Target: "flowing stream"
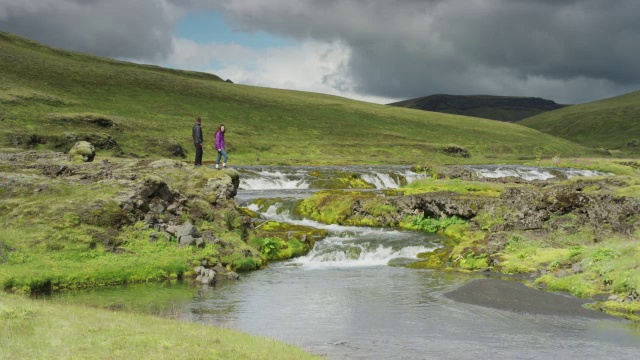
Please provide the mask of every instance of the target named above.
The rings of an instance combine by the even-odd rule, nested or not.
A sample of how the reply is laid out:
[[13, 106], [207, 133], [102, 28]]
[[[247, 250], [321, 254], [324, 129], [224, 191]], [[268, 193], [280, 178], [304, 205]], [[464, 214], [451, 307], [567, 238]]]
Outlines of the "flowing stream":
[[[53, 294], [51, 300], [86, 304], [115, 309], [138, 311], [236, 329], [286, 342], [332, 359], [458, 359], [475, 358], [510, 359], [637, 359], [640, 353], [640, 328], [635, 324], [615, 319], [605, 320], [566, 316], [550, 316], [519, 313], [466, 304], [449, 299], [444, 294], [482, 276], [426, 270], [410, 270], [401, 266], [415, 259], [416, 254], [439, 247], [443, 239], [435, 235], [387, 229], [327, 225], [292, 216], [288, 210], [293, 201], [307, 196], [321, 187], [317, 168], [258, 168], [241, 168], [244, 174], [237, 200], [265, 218], [328, 229], [329, 235], [306, 256], [270, 265], [267, 269], [242, 275], [241, 281], [210, 287], [184, 282], [126, 286]], [[400, 186], [416, 179], [419, 175], [399, 167], [382, 169], [368, 168], [322, 168], [320, 172], [349, 171], [377, 186], [375, 190]], [[253, 200], [258, 198], [278, 198], [261, 206]]]

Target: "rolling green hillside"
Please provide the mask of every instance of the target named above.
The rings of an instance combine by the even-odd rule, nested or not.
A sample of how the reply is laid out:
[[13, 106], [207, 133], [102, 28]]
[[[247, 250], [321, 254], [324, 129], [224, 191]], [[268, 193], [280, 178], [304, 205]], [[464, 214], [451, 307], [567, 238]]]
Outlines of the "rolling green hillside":
[[[385, 106], [314, 93], [271, 89], [227, 83], [214, 75], [166, 69], [111, 60], [53, 48], [6, 33], [0, 33], [0, 147], [45, 148], [66, 151], [79, 139], [89, 140], [105, 154], [139, 157], [185, 156], [192, 160], [191, 127], [195, 116], [202, 116], [205, 136], [205, 160], [212, 160], [214, 155], [212, 143], [215, 127], [220, 123], [227, 125], [227, 143], [231, 164], [333, 164], [366, 163], [413, 164], [423, 162], [486, 162], [523, 160], [543, 156], [577, 156], [590, 154], [585, 148], [522, 126], [487, 120]], [[459, 151], [449, 151], [452, 145], [465, 148], [471, 155], [469, 159], [461, 158]]]
[[449, 95], [439, 94], [407, 100], [390, 104], [389, 105], [409, 108], [444, 113], [469, 116], [502, 121], [513, 122], [546, 112], [565, 107], [550, 100], [539, 98], [479, 95], [471, 96]]
[[640, 152], [640, 140], [634, 142], [633, 139], [640, 139], [640, 90], [625, 95], [584, 104], [577, 105], [546, 113], [521, 121], [519, 124], [591, 147], [602, 147], [612, 149], [620, 149], [625, 151]]

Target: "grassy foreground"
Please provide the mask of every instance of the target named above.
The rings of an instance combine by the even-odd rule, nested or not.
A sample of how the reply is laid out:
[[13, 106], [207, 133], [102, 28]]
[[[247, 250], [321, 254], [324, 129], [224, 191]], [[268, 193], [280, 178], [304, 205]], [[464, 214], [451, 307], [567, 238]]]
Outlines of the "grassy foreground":
[[158, 318], [149, 315], [116, 312], [99, 309], [29, 300], [0, 292], [0, 359], [142, 359], [147, 358], [162, 359], [315, 359], [319, 357], [309, 355], [301, 350], [269, 339], [244, 334], [233, 330], [223, 329], [205, 325]]
[[191, 127], [196, 116], [202, 116], [205, 142], [205, 160], [213, 160], [213, 135], [217, 124], [224, 123], [227, 127], [227, 142], [231, 163], [256, 164], [413, 164], [422, 162], [426, 158], [439, 163], [464, 162], [481, 163], [501, 161], [519, 161], [547, 156], [582, 156], [596, 153], [581, 146], [522, 126], [481, 119], [407, 109], [355, 101], [328, 95], [254, 87], [225, 83], [214, 75], [173, 70], [116, 61], [52, 48], [6, 33], [0, 33], [0, 146], [68, 151], [78, 139], [88, 140], [104, 152], [133, 157], [158, 157], [185, 156], [190, 160], [194, 152], [191, 137]]

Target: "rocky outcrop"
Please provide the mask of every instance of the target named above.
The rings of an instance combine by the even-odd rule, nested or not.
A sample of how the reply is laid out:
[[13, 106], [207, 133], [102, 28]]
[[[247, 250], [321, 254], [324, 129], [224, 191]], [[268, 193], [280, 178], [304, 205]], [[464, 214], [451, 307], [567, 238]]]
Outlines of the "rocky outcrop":
[[630, 234], [640, 227], [640, 222], [635, 218], [640, 211], [640, 200], [604, 193], [583, 192], [583, 188], [598, 186], [604, 188], [612, 185], [609, 180], [590, 180], [569, 185], [558, 184], [552, 181], [545, 186], [542, 182], [528, 187], [506, 187], [500, 197], [487, 197], [472, 195], [464, 195], [453, 192], [436, 192], [405, 196], [386, 197], [378, 200], [381, 206], [387, 206], [397, 209], [381, 214], [376, 208], [366, 206], [367, 199], [353, 198], [351, 210], [343, 212], [348, 215], [344, 222], [348, 224], [351, 219], [374, 219], [376, 224], [383, 226], [395, 226], [408, 216], [421, 214], [426, 217], [437, 218], [457, 217], [481, 225], [476, 218], [479, 214], [492, 220], [486, 229], [494, 232], [520, 230], [551, 231], [563, 224], [549, 219], [572, 215], [571, 226], [579, 227], [586, 226], [595, 229], [596, 233], [606, 231], [624, 234]]
[[422, 213], [428, 217], [442, 218], [443, 217], [457, 216], [464, 219], [470, 219], [477, 215], [478, 211], [488, 206], [491, 206], [495, 201], [492, 199], [476, 197], [464, 196], [451, 192], [435, 192], [433, 193], [416, 195], [393, 198], [390, 202], [398, 209], [399, 213], [404, 215]]
[[222, 281], [236, 281], [240, 279], [240, 276], [236, 272], [227, 270], [222, 264], [218, 263], [213, 267], [209, 268], [205, 261], [205, 264], [197, 267], [193, 270], [196, 275], [196, 283], [204, 285], [214, 285]]
[[230, 169], [225, 169], [224, 172], [229, 177], [219, 178], [213, 178], [208, 180], [204, 188], [204, 196], [210, 203], [215, 203], [217, 199], [229, 199], [234, 198], [237, 194], [237, 190], [239, 186], [239, 175], [237, 171]]

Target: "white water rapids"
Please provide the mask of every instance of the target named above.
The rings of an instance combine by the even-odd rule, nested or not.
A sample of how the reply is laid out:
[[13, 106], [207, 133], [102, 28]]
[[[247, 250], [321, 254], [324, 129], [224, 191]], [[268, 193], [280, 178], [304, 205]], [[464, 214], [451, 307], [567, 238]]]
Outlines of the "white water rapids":
[[[426, 178], [427, 174], [414, 172], [407, 167], [395, 166], [387, 167], [269, 167], [246, 166], [237, 168], [241, 171], [240, 189], [250, 191], [298, 190], [315, 189], [322, 189], [331, 184], [330, 188], [350, 188], [339, 181], [341, 177], [358, 178], [373, 188], [378, 190], [399, 188], [419, 179]], [[527, 181], [561, 178], [602, 176], [607, 174], [590, 170], [536, 167], [513, 165], [474, 165], [466, 167], [472, 170], [479, 178], [495, 178], [512, 177], [521, 178]]]
[[391, 261], [400, 259], [410, 261], [415, 261], [419, 253], [428, 252], [437, 248], [440, 241], [436, 236], [414, 232], [408, 232], [389, 229], [336, 225], [332, 224], [328, 225], [307, 219], [295, 219], [290, 215], [288, 210], [282, 208], [282, 203], [269, 206], [263, 213], [257, 204], [252, 204], [247, 207], [251, 210], [259, 213], [266, 219], [328, 230], [328, 236], [324, 240], [317, 242], [312, 251], [305, 256], [290, 260], [289, 264], [312, 269], [378, 266], [388, 265]]

